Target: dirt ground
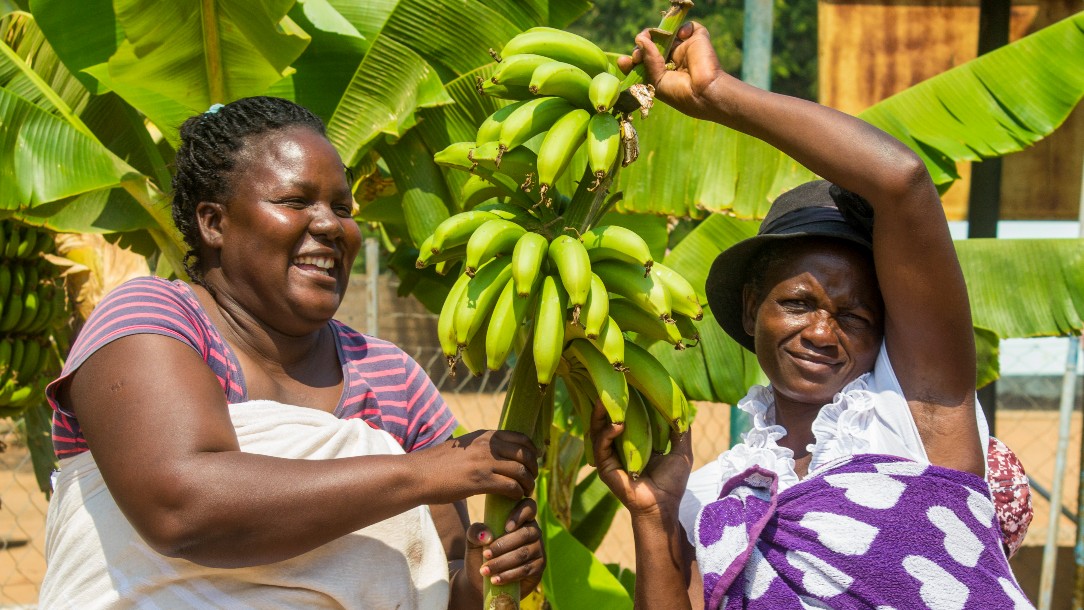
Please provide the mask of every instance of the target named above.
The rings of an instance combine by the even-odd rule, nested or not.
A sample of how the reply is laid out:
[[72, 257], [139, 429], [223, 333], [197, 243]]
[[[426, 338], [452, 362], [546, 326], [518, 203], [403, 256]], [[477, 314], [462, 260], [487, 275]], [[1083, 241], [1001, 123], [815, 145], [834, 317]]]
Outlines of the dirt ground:
[[[0, 456], [0, 609], [35, 604], [39, 585], [44, 574], [44, 526], [46, 502], [37, 487], [24, 450], [9, 435], [0, 439], [8, 444], [8, 450]], [[1017, 452], [1031, 476], [1049, 490], [1054, 469], [1054, 450], [1057, 440], [1057, 413], [1049, 411], [1001, 411], [998, 415], [997, 435]], [[1026, 546], [1012, 562], [1021, 584], [1032, 600], [1037, 600], [1042, 548], [1046, 538], [1049, 504], [1033, 493], [1035, 517], [1025, 541]], [[727, 409], [718, 405], [700, 405], [694, 447], [697, 466], [706, 462], [723, 450], [727, 436], [726, 425]], [[1054, 608], [1071, 608], [1074, 570], [1072, 549], [1076, 533], [1074, 523], [1064, 516], [1059, 521], [1059, 549]], [[501, 398], [493, 395], [453, 394], [446, 397], [463, 424], [470, 428], [492, 427], [496, 424]], [[620, 512], [597, 555], [604, 561], [634, 565], [628, 514]], [[1081, 422], [1079, 413], [1075, 412], [1063, 491], [1064, 505], [1075, 511], [1079, 468]], [[471, 501], [472, 518], [481, 518], [481, 501]]]

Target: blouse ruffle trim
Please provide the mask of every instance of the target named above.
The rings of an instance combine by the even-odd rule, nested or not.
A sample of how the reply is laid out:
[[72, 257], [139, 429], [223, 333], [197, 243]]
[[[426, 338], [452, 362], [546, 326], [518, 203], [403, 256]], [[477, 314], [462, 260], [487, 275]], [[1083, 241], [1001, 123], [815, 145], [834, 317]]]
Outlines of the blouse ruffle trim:
[[[822, 407], [811, 427], [816, 441], [806, 447], [812, 454], [809, 473], [828, 463], [841, 457], [868, 452], [871, 445], [870, 433], [875, 413], [875, 394], [867, 389], [871, 373], [866, 373], [853, 381], [836, 394], [832, 402]], [[723, 482], [753, 466], [767, 467], [778, 474], [780, 490], [800, 482], [794, 468], [793, 451], [777, 444], [787, 433], [784, 427], [775, 424], [775, 403], [773, 389], [760, 385], [752, 387], [747, 395], [737, 404], [738, 408], [750, 415], [753, 428], [743, 435], [743, 441], [718, 457]]]

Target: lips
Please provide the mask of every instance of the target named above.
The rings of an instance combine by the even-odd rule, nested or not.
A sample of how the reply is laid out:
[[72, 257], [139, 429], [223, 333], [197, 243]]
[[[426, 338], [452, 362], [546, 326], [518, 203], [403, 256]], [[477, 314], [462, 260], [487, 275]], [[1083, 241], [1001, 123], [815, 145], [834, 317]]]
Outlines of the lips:
[[827, 358], [814, 354], [803, 353], [787, 352], [787, 353], [799, 368], [813, 372], [833, 372], [843, 363], [837, 359]]

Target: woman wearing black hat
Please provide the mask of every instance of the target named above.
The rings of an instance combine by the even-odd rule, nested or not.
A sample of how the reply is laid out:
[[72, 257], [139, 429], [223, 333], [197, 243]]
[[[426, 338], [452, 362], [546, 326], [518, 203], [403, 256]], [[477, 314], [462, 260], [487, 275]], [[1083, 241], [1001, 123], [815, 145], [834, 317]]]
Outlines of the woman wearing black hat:
[[926, 607], [1028, 607], [1003, 554], [992, 501], [985, 483], [987, 429], [975, 400], [976, 359], [967, 292], [937, 192], [921, 160], [898, 140], [858, 119], [817, 104], [756, 89], [728, 76], [720, 67], [705, 28], [687, 23], [679, 32], [672, 57], [677, 69], [668, 70], [646, 31], [637, 36], [637, 49], [623, 68], [642, 61], [660, 99], [690, 116], [716, 122], [765, 140], [827, 180], [803, 184], [776, 199], [757, 236], [729, 248], [714, 262], [705, 287], [710, 307], [726, 332], [756, 355], [771, 384], [754, 388], [739, 404], [755, 422], [743, 442], [688, 478], [692, 460], [689, 437], [673, 438], [673, 452], [655, 460], [638, 480], [622, 472], [611, 445], [621, 427], [609, 425], [600, 410], [592, 428], [600, 476], [631, 511], [637, 551], [637, 608], [676, 608], [687, 598], [710, 607], [910, 607], [922, 601]]

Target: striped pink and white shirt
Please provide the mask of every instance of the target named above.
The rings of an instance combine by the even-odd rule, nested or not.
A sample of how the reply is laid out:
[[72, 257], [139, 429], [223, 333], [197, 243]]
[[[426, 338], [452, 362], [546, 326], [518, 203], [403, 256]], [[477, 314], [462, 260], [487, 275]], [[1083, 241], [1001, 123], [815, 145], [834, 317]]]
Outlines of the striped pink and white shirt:
[[[60, 376], [47, 386], [46, 395], [54, 411], [52, 427], [54, 450], [60, 460], [88, 450], [76, 417], [56, 402], [57, 387], [101, 347], [122, 337], [137, 334], [156, 334], [174, 338], [192, 347], [214, 371], [230, 405], [248, 400], [245, 382], [236, 356], [210, 321], [190, 286], [183, 282], [146, 277], [128, 281], [110, 293], [96, 308], [76, 339]], [[342, 396], [333, 414], [341, 419], [361, 418], [374, 428], [389, 432], [408, 453], [451, 438], [457, 424], [453, 415], [420, 365], [394, 344], [359, 333], [333, 319], [329, 324], [335, 332], [344, 382]]]

